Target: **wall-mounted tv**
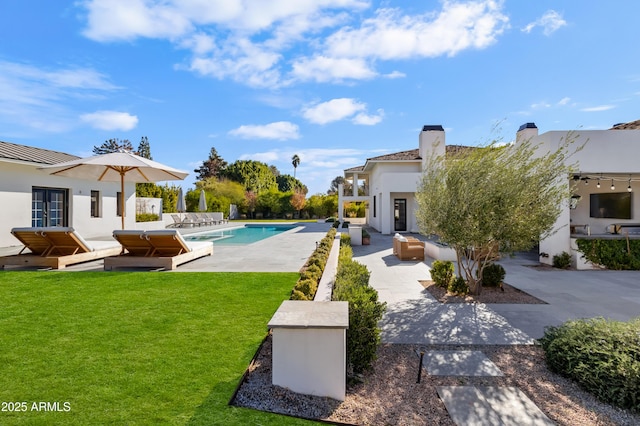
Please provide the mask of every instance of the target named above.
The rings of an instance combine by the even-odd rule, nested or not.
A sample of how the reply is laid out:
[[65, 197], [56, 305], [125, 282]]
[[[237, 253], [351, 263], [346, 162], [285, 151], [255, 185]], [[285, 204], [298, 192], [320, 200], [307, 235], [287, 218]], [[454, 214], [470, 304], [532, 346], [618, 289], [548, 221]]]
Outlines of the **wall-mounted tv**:
[[604, 193], [590, 194], [590, 217], [599, 218], [632, 219], [632, 193], [628, 192], [622, 193]]

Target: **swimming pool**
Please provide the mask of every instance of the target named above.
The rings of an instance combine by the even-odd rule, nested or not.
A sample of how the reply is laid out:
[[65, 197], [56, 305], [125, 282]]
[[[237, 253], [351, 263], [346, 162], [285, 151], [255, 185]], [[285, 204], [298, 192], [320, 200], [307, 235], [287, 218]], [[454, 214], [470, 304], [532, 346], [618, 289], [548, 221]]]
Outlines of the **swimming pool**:
[[212, 241], [217, 245], [244, 245], [256, 242], [295, 228], [295, 225], [246, 225], [243, 227], [233, 228], [210, 231], [196, 234], [186, 235], [184, 238], [188, 241]]

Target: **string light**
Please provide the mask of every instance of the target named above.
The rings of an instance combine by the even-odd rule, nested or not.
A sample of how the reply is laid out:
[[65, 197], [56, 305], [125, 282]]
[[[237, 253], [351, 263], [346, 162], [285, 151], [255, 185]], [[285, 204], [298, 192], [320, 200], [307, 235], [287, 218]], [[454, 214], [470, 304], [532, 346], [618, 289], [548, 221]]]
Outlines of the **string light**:
[[601, 187], [600, 183], [600, 179], [598, 178], [596, 187], [599, 188]]
[[631, 180], [629, 177], [629, 181], [627, 189], [628, 192], [632, 192], [632, 189], [630, 184]]
[[615, 187], [613, 179], [611, 181], [611, 190], [615, 190]]

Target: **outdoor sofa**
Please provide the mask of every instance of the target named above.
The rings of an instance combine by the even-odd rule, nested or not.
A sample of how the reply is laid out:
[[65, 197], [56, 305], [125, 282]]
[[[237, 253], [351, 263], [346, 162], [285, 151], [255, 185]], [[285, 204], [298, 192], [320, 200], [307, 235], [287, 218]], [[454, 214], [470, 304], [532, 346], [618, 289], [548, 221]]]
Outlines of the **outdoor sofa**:
[[12, 235], [21, 242], [24, 246], [18, 254], [0, 257], [0, 270], [7, 266], [28, 266], [43, 267], [55, 269], [62, 269], [69, 265], [100, 259], [120, 253], [122, 247], [115, 242], [105, 241], [94, 241], [88, 242], [71, 227], [20, 227], [11, 229]]

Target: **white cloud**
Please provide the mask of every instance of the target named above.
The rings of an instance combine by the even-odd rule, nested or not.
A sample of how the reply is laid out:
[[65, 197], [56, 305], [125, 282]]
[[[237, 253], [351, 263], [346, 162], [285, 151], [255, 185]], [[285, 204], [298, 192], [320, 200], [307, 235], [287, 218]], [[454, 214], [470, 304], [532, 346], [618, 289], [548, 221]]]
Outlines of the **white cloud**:
[[366, 57], [386, 60], [405, 59], [420, 57], [434, 57], [444, 55], [452, 56], [463, 50], [474, 48], [483, 49], [494, 43], [496, 39], [507, 27], [508, 18], [501, 12], [502, 1], [489, 1], [461, 2], [444, 1], [442, 10], [438, 14], [410, 15], [402, 15], [399, 9], [379, 9], [374, 17], [365, 20], [359, 28], [344, 28], [333, 34], [326, 40], [327, 52], [339, 57]]
[[102, 130], [114, 130], [129, 131], [136, 127], [139, 121], [137, 116], [125, 112], [109, 111], [95, 111], [97, 112], [84, 114], [80, 116], [81, 120], [95, 128]]
[[0, 123], [6, 132], [14, 126], [48, 132], [62, 132], [68, 130], [76, 125], [78, 113], [73, 111], [73, 106], [78, 99], [100, 99], [107, 93], [120, 88], [110, 82], [107, 76], [93, 69], [79, 67], [51, 68], [37, 67], [33, 65], [4, 61], [0, 61]]
[[550, 107], [552, 106], [548, 103], [544, 101], [540, 101], [542, 102], [535, 103], [531, 105], [531, 108], [534, 109], [545, 109]]
[[598, 105], [600, 106], [582, 108], [581, 111], [586, 112], [597, 112], [610, 110], [615, 108], [615, 105]]
[[326, 82], [342, 81], [346, 79], [361, 80], [367, 80], [376, 77], [377, 73], [361, 58], [341, 58], [329, 57], [320, 55], [312, 58], [304, 58], [294, 61], [291, 74], [295, 80], [307, 81]]
[[383, 120], [384, 114], [383, 110], [379, 109], [376, 114], [371, 115], [362, 113], [356, 115], [353, 120], [353, 124], [366, 125], [373, 125], [377, 124]]
[[140, 37], [167, 39], [179, 47], [190, 51], [192, 56], [180, 68], [218, 79], [230, 79], [255, 87], [279, 87], [300, 81], [335, 82], [370, 79], [379, 77], [396, 78], [405, 76], [400, 70], [381, 76], [375, 67], [377, 61], [402, 60], [446, 55], [451, 56], [468, 49], [482, 49], [493, 44], [508, 27], [508, 17], [502, 12], [504, 0], [443, 1], [440, 10], [408, 15], [396, 8], [383, 8], [369, 11], [372, 2], [365, 0], [112, 0], [83, 0], [81, 4], [86, 12], [85, 37], [102, 42], [134, 39]]
[[543, 30], [543, 34], [547, 36], [551, 35], [553, 33], [562, 27], [567, 25], [567, 23], [559, 13], [553, 10], [549, 10], [541, 17], [535, 21], [530, 23], [523, 28], [522, 29], [523, 32], [529, 33], [535, 28], [540, 26]]
[[246, 139], [264, 139], [281, 140], [298, 139], [300, 136], [298, 126], [292, 123], [283, 121], [262, 125], [243, 125], [228, 132], [230, 135]]
[[303, 109], [302, 113], [304, 118], [313, 123], [318, 124], [326, 124], [332, 122], [346, 119], [350, 119], [354, 124], [363, 125], [374, 125], [380, 122], [384, 115], [383, 109], [379, 109], [376, 114], [368, 114], [366, 104], [351, 98], [339, 98], [312, 105]]
[[345, 119], [352, 116], [356, 113], [366, 109], [366, 104], [362, 103], [350, 98], [340, 98], [320, 103], [304, 109], [303, 112], [303, 117], [309, 121], [316, 124], [324, 124]]
[[568, 104], [571, 100], [569, 97], [563, 97], [558, 103], [559, 106], [563, 106]]

